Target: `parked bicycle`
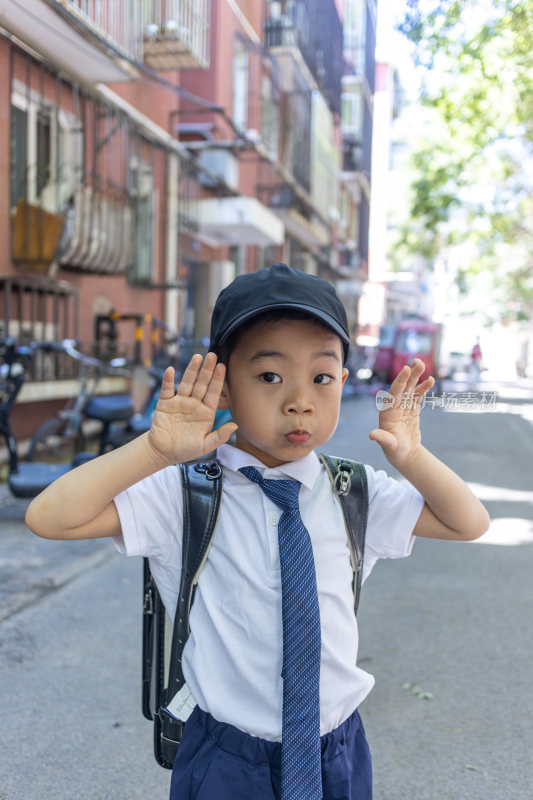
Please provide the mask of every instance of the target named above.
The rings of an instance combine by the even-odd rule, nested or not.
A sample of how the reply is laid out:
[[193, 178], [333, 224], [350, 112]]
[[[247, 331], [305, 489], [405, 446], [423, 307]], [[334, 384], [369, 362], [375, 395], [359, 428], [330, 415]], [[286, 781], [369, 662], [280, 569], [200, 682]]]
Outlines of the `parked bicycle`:
[[[28, 346], [19, 346], [13, 338], [0, 342], [0, 435], [6, 440], [9, 456], [8, 486], [15, 497], [32, 498], [68, 470], [107, 451], [120, 446], [149, 430], [158, 396], [164, 369], [152, 366], [144, 368], [146, 393], [140, 411], [136, 413], [131, 394], [95, 395], [99, 379], [108, 371], [132, 377], [131, 367], [140, 368], [118, 357], [107, 363], [82, 353], [76, 347], [76, 340], [68, 339], [61, 342], [35, 342]], [[10, 415], [26, 377], [28, 366], [37, 350], [47, 353], [65, 353], [80, 362], [80, 391], [67, 401], [66, 407], [38, 428], [31, 440], [24, 461], [19, 460], [17, 445], [11, 426]], [[87, 427], [90, 422], [100, 422], [100, 431], [95, 434]], [[181, 372], [176, 372], [176, 383], [181, 379]], [[91, 442], [96, 437], [96, 445]]]
[[[67, 339], [60, 342], [38, 343], [33, 347], [50, 353], [64, 353], [78, 362], [80, 366], [78, 375], [79, 385], [79, 392], [67, 400], [66, 406], [53, 417], [47, 420], [37, 429], [30, 442], [25, 458], [27, 462], [37, 461], [54, 463], [63, 462], [80, 463], [90, 457], [89, 444], [93, 438], [97, 437], [97, 446], [92, 448], [98, 453], [104, 452], [112, 446], [110, 440], [112, 425], [125, 425], [135, 412], [130, 394], [125, 393], [102, 396], [95, 395], [97, 386], [103, 375], [112, 372], [129, 376], [130, 372], [123, 372], [121, 358], [107, 364], [99, 359], [81, 353], [77, 348], [77, 340]], [[101, 423], [95, 429], [94, 421]]]
[[[173, 334], [164, 322], [147, 314], [154, 329], [164, 329], [166, 336], [163, 345], [152, 349], [152, 363], [141, 365], [139, 362], [140, 354], [133, 360], [114, 358], [112, 363], [117, 366], [123, 366], [132, 370], [132, 379], [133, 391], [137, 398], [136, 411], [125, 425], [111, 424], [101, 440], [100, 453], [126, 443], [136, 436], [149, 430], [158, 399], [162, 379], [166, 368], [170, 365], [175, 368], [175, 385], [176, 389], [193, 354], [198, 353], [205, 355], [208, 349], [209, 341], [208, 337], [187, 337]], [[141, 325], [143, 318], [139, 315], [126, 315], [112, 314], [113, 319], [128, 320], [138, 317], [138, 325]], [[142, 397], [140, 404], [138, 398], [140, 393]], [[92, 403], [88, 410], [92, 413]], [[224, 421], [228, 421], [226, 412]], [[139, 383], [141, 388], [139, 393]]]
[[[150, 429], [153, 415], [158, 400], [164, 369], [153, 366], [132, 365], [125, 361], [123, 367], [132, 369], [131, 382], [135, 392], [135, 386], [140, 383], [142, 397], [139, 410], [134, 412], [124, 423], [111, 420], [104, 425], [99, 442], [98, 454], [114, 449], [130, 441]], [[99, 402], [107, 398], [95, 398], [85, 408], [84, 414], [93, 419], [102, 419], [105, 409], [105, 403]], [[129, 398], [133, 409], [135, 405], [132, 397]], [[120, 364], [121, 359], [115, 359], [116, 364]]]
[[[77, 395], [69, 399], [64, 409], [41, 425], [32, 437], [26, 456], [26, 461], [46, 461], [52, 463], [71, 461], [76, 465], [120, 446], [149, 430], [158, 397], [164, 369], [153, 366], [143, 366], [119, 356], [108, 362], [83, 354], [77, 349], [75, 340], [65, 340], [58, 343], [48, 343], [39, 347], [52, 352], [65, 353], [80, 364], [79, 378], [80, 389]], [[107, 395], [96, 395], [97, 384], [105, 374], [126, 376], [134, 388], [135, 402], [131, 392]]]

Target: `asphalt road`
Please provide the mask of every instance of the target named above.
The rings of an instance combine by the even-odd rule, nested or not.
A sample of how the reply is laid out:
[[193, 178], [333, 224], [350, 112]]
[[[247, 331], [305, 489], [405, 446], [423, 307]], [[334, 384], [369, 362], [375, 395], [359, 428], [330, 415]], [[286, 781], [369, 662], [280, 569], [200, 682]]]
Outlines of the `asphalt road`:
[[[494, 410], [424, 409], [422, 426], [424, 443], [473, 485], [494, 519], [489, 533], [476, 543], [418, 541], [409, 559], [379, 563], [363, 588], [359, 613], [361, 665], [376, 676], [376, 687], [361, 708], [374, 759], [375, 800], [527, 800], [533, 797], [532, 711], [531, 666], [532, 661], [533, 565], [532, 395], [510, 388]], [[0, 597], [3, 616], [0, 626], [0, 800], [154, 800], [168, 796], [169, 773], [157, 766], [152, 756], [151, 725], [140, 714], [141, 562], [116, 556], [110, 542], [55, 543], [34, 538], [22, 524], [24, 505], [2, 493], [0, 497]], [[376, 419], [374, 398], [358, 396], [344, 402], [339, 428], [327, 451], [386, 467], [378, 447], [366, 438]]]
[[[497, 405], [483, 412], [455, 409], [452, 397], [445, 408], [425, 408], [422, 418], [423, 443], [471, 484], [491, 514], [491, 531], [474, 544], [418, 540], [409, 559], [380, 562], [363, 588], [359, 613], [360, 637], [359, 664], [376, 676], [376, 687], [361, 708], [374, 760], [375, 800], [531, 800], [533, 796], [533, 690], [531, 685], [533, 596], [533, 483], [530, 457], [533, 452], [533, 420], [531, 394], [513, 387], [491, 387], [499, 392]], [[374, 407], [358, 398], [344, 404], [343, 415], [331, 449], [339, 455], [352, 455], [351, 431], [366, 431], [357, 442], [357, 457], [378, 467], [388, 468], [380, 449], [365, 436], [374, 425]]]

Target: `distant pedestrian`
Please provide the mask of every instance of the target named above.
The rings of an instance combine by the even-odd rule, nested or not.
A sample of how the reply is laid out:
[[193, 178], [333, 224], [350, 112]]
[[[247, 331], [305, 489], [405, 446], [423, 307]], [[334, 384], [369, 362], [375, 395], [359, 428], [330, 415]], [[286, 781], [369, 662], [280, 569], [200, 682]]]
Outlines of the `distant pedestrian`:
[[[173, 770], [170, 800], [370, 800], [372, 793], [371, 758], [358, 708], [371, 689], [375, 679], [356, 665], [359, 633], [353, 608], [352, 571], [341, 509], [326, 472], [314, 452], [332, 437], [338, 421], [350, 339], [345, 312], [331, 284], [278, 263], [269, 269], [237, 277], [218, 297], [213, 313], [210, 354], [193, 356], [175, 394], [173, 369], [167, 369], [149, 433], [68, 473], [32, 501], [26, 516], [28, 527], [41, 536], [62, 540], [113, 536], [120, 552], [148, 557], [168, 613], [173, 619], [180, 581], [182, 504], [177, 463], [199, 458], [216, 448], [223, 475], [221, 512], [214, 540], [198, 583], [190, 620], [191, 632], [183, 654], [183, 671], [196, 705], [186, 723]], [[391, 463], [407, 480], [401, 483], [365, 465], [369, 502], [364, 579], [378, 559], [409, 556], [415, 536], [462, 541], [479, 538], [488, 528], [488, 514], [464, 482], [422, 446], [419, 425], [420, 402], [434, 383], [432, 376], [420, 382], [425, 365], [419, 360], [401, 370], [389, 389], [393, 401], [379, 415], [379, 427], [369, 432]], [[212, 431], [216, 409], [230, 409], [233, 420]], [[235, 432], [236, 447], [225, 444]], [[409, 394], [416, 402], [400, 402]]]
[[471, 353], [471, 357], [472, 371], [475, 378], [479, 379], [480, 376], [483, 369], [483, 358], [481, 349], [480, 344], [480, 340], [477, 336], [476, 342], [472, 349]]

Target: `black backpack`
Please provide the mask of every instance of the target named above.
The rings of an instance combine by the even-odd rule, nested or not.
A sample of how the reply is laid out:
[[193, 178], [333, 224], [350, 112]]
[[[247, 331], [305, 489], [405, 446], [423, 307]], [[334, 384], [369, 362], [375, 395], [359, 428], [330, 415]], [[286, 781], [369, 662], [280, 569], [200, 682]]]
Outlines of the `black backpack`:
[[[189, 634], [189, 617], [200, 572], [206, 560], [217, 522], [222, 491], [222, 469], [216, 460], [208, 463], [187, 463], [179, 465], [183, 491], [183, 526], [182, 571], [174, 624], [167, 615], [145, 557], [143, 565], [143, 647], [142, 710], [145, 717], [154, 722], [154, 752], [157, 763], [171, 770], [184, 725], [166, 710], [167, 705], [184, 686], [185, 682], [182, 670], [182, 653]], [[365, 468], [356, 461], [321, 455], [320, 459], [327, 469], [334, 491], [340, 502], [344, 517], [353, 575], [354, 608], [357, 613], [361, 585], [368, 506], [368, 491]]]

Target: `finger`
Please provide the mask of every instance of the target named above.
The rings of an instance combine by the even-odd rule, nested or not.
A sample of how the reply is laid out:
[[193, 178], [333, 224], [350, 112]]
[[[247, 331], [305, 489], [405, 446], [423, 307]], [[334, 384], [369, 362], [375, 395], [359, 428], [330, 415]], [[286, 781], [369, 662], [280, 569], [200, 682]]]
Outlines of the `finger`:
[[408, 365], [404, 365], [391, 384], [389, 388], [389, 394], [393, 395], [396, 400], [404, 393], [411, 373], [411, 369]]
[[382, 429], [374, 429], [369, 434], [369, 438], [379, 444], [385, 451], [393, 452], [397, 447], [397, 438], [391, 433]]
[[179, 386], [177, 392], [178, 396], [190, 396], [192, 393], [202, 361], [202, 357], [199, 353], [192, 356], [192, 357], [187, 367], [184, 372]]
[[433, 376], [429, 376], [427, 379], [417, 386], [415, 394], [420, 398], [422, 398], [435, 384], [435, 380]]
[[205, 440], [209, 447], [209, 451], [213, 450], [225, 443], [229, 440], [231, 436], [238, 428], [237, 424], [232, 422], [228, 422], [209, 434], [208, 435]]
[[409, 377], [406, 386], [405, 391], [408, 393], [413, 393], [417, 387], [418, 380], [420, 379], [425, 370], [425, 366], [424, 362], [420, 359], [415, 359], [413, 363]]
[[221, 363], [218, 363], [215, 368], [205, 394], [204, 403], [211, 409], [216, 410], [224, 384], [226, 369], [225, 365]]
[[161, 399], [169, 399], [173, 397], [175, 392], [174, 379], [174, 374], [175, 372], [173, 367], [169, 366], [166, 369], [164, 373], [161, 385], [160, 396]]
[[217, 363], [217, 356], [213, 353], [208, 353], [205, 357], [201, 368], [199, 372], [192, 392], [192, 396], [197, 399], [203, 401], [213, 376], [214, 371]]

